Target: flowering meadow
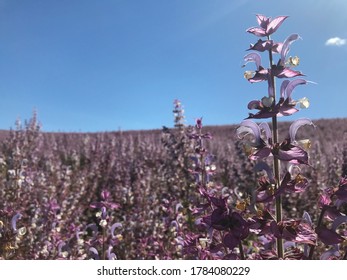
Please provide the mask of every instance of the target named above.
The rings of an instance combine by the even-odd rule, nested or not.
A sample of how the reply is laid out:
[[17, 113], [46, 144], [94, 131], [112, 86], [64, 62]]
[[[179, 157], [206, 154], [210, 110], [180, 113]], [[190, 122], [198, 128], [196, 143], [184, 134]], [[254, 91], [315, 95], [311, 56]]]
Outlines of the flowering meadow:
[[[41, 260], [62, 259], [144, 260], [153, 259], [254, 259], [258, 260], [281, 259], [347, 259], [347, 123], [345, 119], [321, 120], [298, 119], [290, 123], [284, 118], [310, 106], [307, 97], [293, 99], [292, 92], [297, 96], [311, 83], [298, 69], [300, 58], [288, 56], [291, 44], [300, 38], [298, 34], [289, 35], [283, 43], [273, 39], [287, 18], [283, 16], [272, 18], [257, 14], [258, 26], [247, 29], [255, 43], [251, 44], [244, 57], [245, 78], [250, 84], [249, 114], [241, 118], [239, 125], [204, 127], [202, 117], [190, 125], [186, 124], [182, 102], [176, 99], [173, 105], [174, 127], [150, 131], [125, 131], [97, 133], [54, 133], [42, 132], [36, 113], [24, 125], [17, 121], [15, 129], [0, 133], [0, 259], [37, 259]], [[259, 82], [267, 83], [268, 91], [265, 96], [258, 93], [256, 87]]]

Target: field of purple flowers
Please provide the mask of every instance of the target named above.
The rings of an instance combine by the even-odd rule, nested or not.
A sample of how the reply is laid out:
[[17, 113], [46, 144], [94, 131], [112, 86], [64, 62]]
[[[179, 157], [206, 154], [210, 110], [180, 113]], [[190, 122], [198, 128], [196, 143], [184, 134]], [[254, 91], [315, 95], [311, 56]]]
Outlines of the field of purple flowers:
[[[0, 259], [251, 259], [347, 259], [347, 124], [346, 119], [318, 120], [299, 119], [291, 123], [277, 121], [277, 117], [291, 115], [308, 105], [308, 99], [292, 100], [291, 95], [294, 87], [308, 83], [302, 79], [291, 79], [303, 75], [292, 68], [298, 65], [298, 58], [286, 58], [290, 44], [298, 38], [294, 33], [282, 43], [275, 43], [270, 37], [287, 17], [268, 18], [257, 14], [259, 26], [247, 30], [250, 34], [267, 38], [251, 46], [250, 51], [268, 52], [271, 68], [262, 67], [260, 55], [255, 52], [245, 55], [245, 62], [255, 62], [257, 71], [245, 71], [245, 78], [252, 83], [267, 81], [270, 95], [248, 103], [249, 110], [258, 110], [237, 126], [203, 127], [203, 119], [197, 119], [195, 125], [185, 125], [183, 107], [180, 101], [174, 101], [174, 128], [163, 127], [163, 130], [96, 133], [45, 133], [41, 131], [36, 114], [22, 126], [18, 121], [15, 129], [1, 134], [0, 159]], [[284, 79], [280, 88], [280, 98], [276, 101], [275, 79]], [[276, 54], [280, 55], [279, 63], [275, 64], [272, 57]], [[251, 120], [266, 119], [259, 124]]]
[[[28, 123], [2, 135], [0, 154], [0, 259], [201, 259], [216, 259], [225, 257], [219, 251], [221, 246], [211, 240], [212, 233], [202, 220], [209, 211], [205, 194], [201, 194], [195, 180], [197, 166], [194, 157], [195, 149], [194, 140], [189, 137], [194, 128], [189, 126], [153, 131], [112, 132], [104, 133], [42, 133], [35, 116]], [[315, 121], [316, 128], [304, 132], [311, 140], [312, 146], [309, 152], [311, 166], [303, 170], [303, 175], [310, 181], [305, 193], [284, 195], [284, 210], [290, 218], [301, 217], [306, 211], [311, 215], [313, 224], [317, 222], [320, 213], [319, 196], [326, 190], [337, 187], [341, 176], [347, 175], [347, 121], [343, 119]], [[237, 126], [203, 127], [207, 138], [213, 137], [206, 145], [211, 155], [206, 161], [205, 168], [209, 174], [208, 188], [213, 191], [215, 198], [208, 196], [213, 204], [228, 203], [242, 213], [250, 204], [249, 199], [259, 184], [254, 173], [254, 164], [245, 156], [243, 146], [236, 134]], [[257, 241], [253, 235], [243, 241], [245, 258], [255, 258], [265, 250], [270, 234], [263, 233]], [[323, 245], [317, 251], [326, 253], [326, 257], [342, 258], [334, 249], [338, 244]], [[223, 251], [239, 253], [238, 249], [223, 248]], [[288, 249], [295, 247], [292, 240], [285, 243]], [[282, 123], [284, 132], [290, 123]], [[260, 212], [265, 203], [257, 203]], [[334, 252], [334, 256], [326, 252]]]

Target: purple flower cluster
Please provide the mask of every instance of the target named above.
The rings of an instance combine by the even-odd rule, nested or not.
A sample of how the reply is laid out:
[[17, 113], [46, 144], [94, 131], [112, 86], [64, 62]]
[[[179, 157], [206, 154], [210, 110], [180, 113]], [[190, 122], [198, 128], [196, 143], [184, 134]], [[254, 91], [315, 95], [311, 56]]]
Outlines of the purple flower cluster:
[[[297, 140], [296, 135], [299, 128], [305, 125], [315, 126], [309, 119], [304, 118], [294, 121], [290, 126], [288, 135], [281, 143], [278, 139], [278, 125], [277, 118], [291, 115], [299, 111], [298, 105], [302, 108], [306, 108], [310, 105], [307, 97], [295, 101], [292, 97], [293, 90], [299, 85], [306, 85], [308, 81], [296, 77], [303, 76], [302, 72], [292, 69], [298, 65], [300, 60], [297, 56], [288, 58], [291, 44], [300, 38], [298, 34], [289, 35], [283, 42], [277, 42], [270, 38], [279, 28], [288, 16], [280, 16], [273, 19], [262, 15], [256, 15], [259, 26], [250, 28], [246, 31], [261, 38], [247, 50], [256, 51], [248, 54], [244, 57], [245, 63], [254, 62], [256, 66], [256, 71], [245, 71], [245, 77], [249, 82], [254, 83], [265, 81], [268, 83], [268, 95], [263, 97], [259, 100], [253, 100], [248, 103], [248, 110], [259, 110], [254, 114], [250, 113], [248, 118], [242, 122], [237, 131], [238, 136], [245, 140], [245, 150], [250, 160], [256, 161], [255, 172], [264, 171], [266, 175], [261, 176], [258, 181], [258, 187], [253, 195], [254, 205], [250, 204], [251, 208], [258, 209], [261, 204], [262, 214], [256, 218], [252, 218], [258, 226], [250, 226], [254, 229], [260, 230], [259, 233], [272, 236], [266, 240], [277, 241], [266, 245], [271, 252], [270, 256], [262, 253], [263, 258], [286, 258], [286, 253], [295, 248], [295, 259], [312, 258], [314, 248], [319, 240], [328, 246], [342, 243], [345, 239], [342, 235], [335, 232], [336, 226], [346, 221], [344, 216], [334, 207], [336, 225], [329, 229], [321, 225], [324, 213], [328, 209], [324, 206], [317, 226], [315, 227], [308, 212], [303, 212], [303, 218], [297, 220], [289, 219], [282, 216], [283, 206], [282, 197], [286, 194], [303, 193], [309, 185], [309, 181], [301, 172], [301, 165], [310, 165], [308, 150], [311, 144], [309, 139]], [[267, 53], [270, 67], [263, 67], [260, 53]], [[271, 118], [272, 130], [267, 122], [257, 124], [249, 119], [266, 119]], [[281, 84], [279, 98], [276, 93], [276, 79], [284, 79]], [[321, 201], [330, 202], [331, 195], [321, 196]], [[283, 241], [294, 243], [289, 249], [284, 246]], [[344, 249], [343, 245], [334, 251], [335, 256]], [[337, 193], [343, 193], [343, 183], [340, 183]], [[279, 57], [277, 64], [275, 60], [276, 53]], [[298, 244], [306, 244], [302, 248]], [[310, 245], [310, 251], [306, 248]], [[340, 200], [341, 205], [344, 200]], [[338, 196], [335, 192], [333, 195]]]
[[[212, 139], [211, 134], [202, 132], [202, 119], [197, 119], [194, 133], [189, 134], [190, 139], [194, 139], [195, 153], [191, 158], [192, 166], [189, 171], [195, 179], [195, 186], [200, 196], [193, 212], [195, 216], [197, 232], [189, 234], [185, 239], [185, 251], [191, 258], [206, 259], [281, 259], [346, 258], [346, 231], [344, 225], [347, 219], [343, 211], [346, 200], [346, 179], [341, 179], [338, 187], [332, 188], [322, 187], [322, 193], [319, 199], [321, 213], [316, 225], [308, 212], [312, 209], [301, 209], [300, 217], [292, 217], [298, 212], [288, 209], [283, 216], [284, 209], [292, 197], [304, 196], [310, 189], [310, 181], [305, 175], [305, 168], [312, 168], [309, 157], [310, 139], [298, 139], [298, 132], [302, 126], [316, 127], [311, 120], [304, 118], [298, 119], [290, 125], [286, 136], [280, 142], [277, 118], [291, 115], [310, 105], [307, 97], [295, 100], [291, 96], [298, 85], [304, 85], [309, 82], [299, 77], [304, 74], [294, 69], [299, 63], [299, 57], [288, 57], [291, 44], [300, 38], [297, 34], [290, 35], [284, 42], [276, 42], [271, 37], [288, 17], [282, 15], [273, 19], [257, 14], [258, 27], [250, 28], [246, 31], [261, 38], [247, 50], [251, 52], [244, 57], [246, 64], [253, 61], [257, 68], [253, 71], [246, 71], [244, 76], [251, 83], [266, 81], [268, 85], [268, 94], [260, 99], [249, 102], [248, 109], [259, 111], [254, 114], [250, 113], [248, 118], [242, 121], [235, 134], [243, 141], [243, 149], [249, 160], [254, 162], [253, 173], [257, 178], [256, 187], [241, 190], [238, 186], [224, 187], [213, 182], [211, 175], [216, 175], [216, 165], [211, 168], [213, 156], [208, 153], [205, 142]], [[261, 53], [267, 53], [270, 64], [269, 68], [263, 67]], [[257, 123], [250, 119], [271, 119], [271, 127], [268, 122]], [[282, 79], [278, 97], [276, 93], [276, 79]], [[280, 56], [278, 62], [274, 62], [276, 54]], [[333, 246], [326, 250], [321, 246]]]

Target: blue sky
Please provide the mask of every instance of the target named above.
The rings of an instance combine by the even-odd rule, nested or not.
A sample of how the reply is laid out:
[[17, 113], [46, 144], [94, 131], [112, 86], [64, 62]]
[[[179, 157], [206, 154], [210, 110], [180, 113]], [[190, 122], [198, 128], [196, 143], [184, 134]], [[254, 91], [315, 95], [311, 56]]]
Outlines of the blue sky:
[[238, 124], [248, 115], [247, 103], [253, 99], [259, 99], [267, 94], [266, 84], [250, 84], [243, 77], [243, 58], [250, 43], [255, 43], [258, 38], [244, 31], [249, 27], [257, 25], [255, 14], [259, 13], [273, 17], [280, 15], [290, 15], [272, 39], [282, 41], [291, 33], [297, 33], [303, 38], [292, 45], [290, 55], [300, 56], [300, 65], [298, 69], [307, 75], [306, 79], [318, 83], [298, 87], [293, 94], [293, 98], [309, 97], [311, 107], [285, 120], [290, 120], [300, 117], [318, 118], [347, 117], [346, 65], [347, 59], [347, 0], [294, 0], [290, 1], [274, 0], [77, 0], [0, 0], [0, 129], [10, 129], [18, 118], [23, 121], [31, 116], [33, 110], [37, 110], [44, 131], [104, 131], [160, 128], [173, 125], [173, 100], [179, 98], [185, 106], [187, 124], [193, 124], [195, 119], [202, 116], [206, 125]]

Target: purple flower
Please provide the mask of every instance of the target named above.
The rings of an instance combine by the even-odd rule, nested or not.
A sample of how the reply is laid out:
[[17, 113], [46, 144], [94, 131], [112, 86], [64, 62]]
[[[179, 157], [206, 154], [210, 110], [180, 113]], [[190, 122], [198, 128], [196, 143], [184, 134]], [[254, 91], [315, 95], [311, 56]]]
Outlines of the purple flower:
[[292, 176], [290, 172], [287, 172], [282, 180], [280, 186], [276, 191], [275, 186], [275, 179], [273, 175], [272, 171], [268, 165], [264, 162], [259, 162], [255, 167], [255, 171], [259, 172], [260, 171], [266, 171], [267, 177], [263, 176], [258, 179], [258, 187], [256, 191], [257, 196], [256, 197], [256, 202], [268, 202], [272, 201], [276, 197], [284, 193], [299, 193], [304, 192], [308, 185], [308, 180], [303, 176], [299, 173], [294, 176]]
[[249, 232], [249, 226], [246, 220], [244, 220], [240, 214], [236, 212], [230, 212], [226, 210], [220, 208], [215, 209], [211, 215], [211, 225], [214, 229], [222, 231], [228, 231], [228, 233], [225, 237], [228, 244], [224, 244], [231, 249], [233, 249], [231, 245], [236, 239], [237, 244], [248, 236]]
[[308, 155], [306, 151], [300, 147], [292, 144], [288, 139], [285, 139], [281, 144], [277, 145], [275, 144], [272, 150], [273, 155], [277, 158], [282, 161], [288, 162], [292, 164], [304, 164], [308, 165]]
[[95, 247], [91, 247], [89, 248], [89, 252], [90, 254], [92, 259], [97, 260], [101, 259], [100, 258], [99, 254]]
[[299, 76], [304, 76], [300, 71], [296, 71], [290, 68], [283, 65], [281, 59], [277, 65], [273, 65], [271, 71], [272, 71], [271, 74], [276, 77], [279, 78], [293, 78]]
[[17, 213], [12, 217], [11, 222], [12, 230], [15, 232], [17, 232], [17, 221], [22, 218], [22, 215], [19, 213]]
[[296, 107], [297, 104], [300, 104], [301, 107], [304, 108], [300, 102], [301, 101], [296, 101], [292, 99], [291, 95], [296, 86], [301, 85], [307, 84], [309, 82], [303, 79], [297, 79], [291, 81], [287, 80], [283, 81], [281, 87], [280, 92], [281, 96], [277, 106], [278, 108], [278, 112], [277, 116], [288, 116], [293, 114], [299, 110]]
[[274, 221], [270, 223], [271, 230], [276, 238], [282, 238], [288, 241], [292, 241], [296, 243], [302, 243], [306, 244], [315, 245], [317, 237], [313, 230], [311, 225], [304, 220], [290, 220], [286, 221], [282, 221], [278, 223]]
[[297, 79], [292, 81], [286, 80], [283, 81], [280, 90], [281, 96], [277, 104], [274, 104], [274, 99], [272, 95], [273, 89], [269, 88], [269, 97], [263, 97], [262, 100], [254, 100], [250, 101], [247, 108], [251, 110], [255, 109], [260, 111], [255, 114], [250, 113], [248, 119], [252, 118], [259, 119], [268, 118], [276, 116], [280, 117], [283, 116], [288, 116], [293, 114], [299, 111], [296, 107], [299, 103], [302, 108], [307, 108], [302, 105], [301, 99], [296, 101], [292, 99], [291, 95], [296, 86], [306, 84], [309, 82], [303, 79]]
[[104, 190], [101, 192], [101, 196], [104, 201], [108, 200], [108, 199], [110, 196], [110, 192], [106, 190]]
[[116, 238], [116, 235], [114, 233], [117, 228], [122, 228], [122, 224], [118, 222], [116, 223], [114, 223], [111, 227], [111, 232], [112, 238]]
[[60, 254], [61, 253], [62, 249], [66, 244], [64, 241], [60, 240], [59, 240], [57, 244], [58, 248], [58, 253]]
[[85, 227], [84, 231], [86, 231], [90, 229], [92, 232], [93, 237], [96, 237], [98, 233], [98, 228], [96, 224], [92, 223], [90, 224], [89, 224]]
[[197, 129], [201, 129], [202, 127], [202, 118], [197, 118], [196, 121], [196, 125], [195, 125]]
[[110, 260], [115, 260], [117, 259], [116, 254], [111, 252], [113, 248], [112, 246], [109, 246], [107, 252], [107, 258]]
[[[120, 208], [120, 205], [118, 203], [114, 203], [109, 201], [110, 196], [110, 192], [106, 191], [102, 191], [101, 194], [101, 198], [103, 199], [99, 202], [92, 202], [90, 205], [91, 208], [95, 209], [103, 209], [103, 207], [106, 208], [112, 209], [116, 209]], [[102, 210], [103, 214], [106, 209]]]
[[267, 36], [268, 37], [275, 32], [280, 27], [283, 22], [288, 16], [279, 16], [273, 19], [270, 18], [263, 15], [258, 14], [256, 15], [259, 26], [260, 27], [252, 27], [246, 30], [246, 32], [253, 34], [259, 37], [263, 37]]
[[297, 193], [301, 193], [305, 191], [309, 183], [306, 177], [305, 177], [299, 173], [293, 179], [290, 173], [291, 172], [287, 172], [283, 179], [279, 188], [279, 191], [282, 192]]
[[285, 66], [286, 60], [286, 58], [288, 54], [290, 49], [289, 48], [292, 43], [300, 38], [301, 37], [297, 34], [293, 34], [289, 36], [288, 36], [283, 43], [280, 54], [281, 56], [281, 58], [278, 65]]
[[266, 177], [263, 176], [258, 179], [258, 187], [256, 191], [256, 202], [260, 202], [262, 203], [269, 202], [273, 200], [275, 196], [274, 184], [271, 184]]
[[319, 195], [318, 202], [319, 207], [321, 208], [328, 205], [332, 202], [331, 197], [331, 195], [325, 192], [323, 192], [323, 193]]
[[254, 53], [247, 54], [244, 58], [246, 64], [249, 62], [255, 62], [256, 66], [256, 71], [246, 71], [245, 77], [249, 82], [254, 83], [264, 81], [268, 81], [269, 87], [269, 96], [273, 96], [274, 88], [273, 81], [273, 77], [282, 78], [291, 78], [304, 75], [300, 71], [296, 71], [292, 69], [293, 66], [297, 66], [299, 63], [299, 57], [291, 58], [286, 59], [290, 49], [289, 48], [292, 43], [300, 38], [298, 34], [293, 34], [286, 38], [283, 43], [274, 43], [274, 41], [269, 39], [270, 35], [275, 32], [282, 23], [287, 17], [285, 16], [279, 16], [272, 20], [262, 15], [257, 15], [257, 19], [260, 27], [252, 27], [246, 31], [260, 37], [267, 36], [267, 40], [263, 40], [259, 39], [256, 44], [252, 45], [248, 50], [254, 50], [260, 52], [268, 51], [272, 53], [279, 53], [281, 57], [276, 65], [271, 65], [270, 69], [265, 69], [261, 64], [260, 54]]
[[275, 182], [276, 182], [272, 171], [268, 165], [264, 162], [259, 162], [255, 165], [254, 170], [257, 172], [264, 171], [267, 173], [267, 177], [265, 176], [261, 176], [258, 180], [258, 187], [256, 191], [256, 201], [259, 202], [269, 202], [273, 200], [275, 195]]
[[[254, 122], [250, 120], [244, 120], [240, 125], [240, 126], [237, 130], [237, 134], [239, 138], [243, 138], [249, 135], [252, 135], [254, 140], [252, 141], [250, 140], [246, 142], [245, 146], [245, 150], [251, 160], [263, 159], [269, 156], [271, 152], [271, 146], [268, 139], [271, 139], [271, 134], [270, 129], [267, 123], [263, 123], [258, 125]], [[265, 135], [267, 139], [263, 140], [261, 134], [261, 129], [265, 130], [266, 135]]]
[[247, 49], [247, 51], [252, 50], [260, 52], [268, 51], [271, 50], [272, 52], [279, 53], [282, 48], [283, 43], [276, 43], [272, 40], [263, 40], [259, 39], [256, 44], [251, 44], [249, 49]]
[[184, 253], [187, 254], [191, 254], [195, 255], [198, 253], [199, 249], [197, 247], [197, 243], [198, 245], [200, 235], [189, 233], [187, 234], [186, 235], [184, 241]]
[[[246, 144], [246, 150], [251, 160], [263, 159], [267, 157], [271, 154], [279, 159], [279, 160], [288, 162], [292, 164], [308, 164], [308, 154], [304, 149], [297, 145], [300, 143], [295, 140], [295, 136], [298, 129], [299, 128], [304, 125], [314, 125], [309, 119], [299, 119], [292, 123], [289, 130], [289, 137], [279, 144], [277, 143], [272, 144], [271, 132], [269, 127], [267, 123], [263, 123], [259, 125], [250, 120], [244, 120], [240, 126], [237, 130], [237, 134], [240, 138], [244, 138], [248, 135], [253, 135], [255, 141], [249, 141]], [[268, 139], [262, 140], [261, 130], [265, 131], [265, 137]]]
[[199, 131], [197, 132], [189, 133], [188, 136], [191, 139], [197, 140], [208, 139], [212, 139], [212, 135], [209, 133], [202, 134], [201, 131], [201, 130], [203, 126], [202, 122], [202, 118], [197, 118], [196, 121], [195, 128]]
[[[278, 147], [276, 144], [272, 151], [273, 155], [282, 161], [286, 161], [292, 164], [304, 164], [308, 165], [308, 155], [304, 148], [309, 147], [309, 144], [303, 148], [299, 146], [300, 142], [295, 139], [296, 134], [299, 128], [305, 125], [310, 125], [314, 126], [311, 120], [306, 118], [302, 118], [297, 120], [292, 123], [289, 129], [289, 137], [282, 142]], [[310, 142], [304, 141], [306, 144]]]

